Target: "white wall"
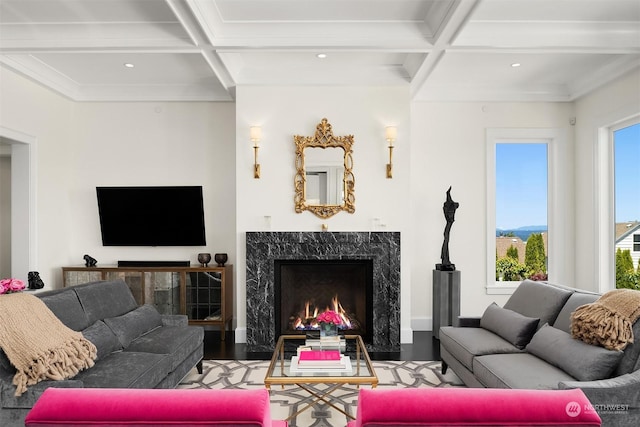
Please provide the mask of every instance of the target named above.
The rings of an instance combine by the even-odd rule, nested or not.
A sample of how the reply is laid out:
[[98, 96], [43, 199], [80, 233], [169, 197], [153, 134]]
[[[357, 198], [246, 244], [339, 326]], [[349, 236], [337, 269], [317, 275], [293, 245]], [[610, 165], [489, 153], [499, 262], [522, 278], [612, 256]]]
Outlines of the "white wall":
[[[35, 138], [39, 146], [36, 161], [36, 182], [34, 187], [38, 188], [36, 224], [33, 228], [37, 230], [37, 239], [33, 264], [28, 265], [30, 269], [39, 271], [47, 287], [56, 287], [55, 274], [67, 260], [65, 255], [67, 250], [67, 230], [64, 225], [70, 207], [64, 201], [72, 171], [66, 167], [66, 156], [70, 151], [72, 136], [71, 118], [73, 103], [48, 90], [25, 79], [12, 72], [0, 67], [0, 126]], [[13, 235], [12, 239], [29, 239], [29, 236]], [[27, 277], [18, 277], [26, 281]]]
[[[119, 260], [190, 260], [196, 264], [197, 252], [227, 252], [231, 263], [235, 262], [235, 188], [234, 175], [235, 107], [233, 103], [73, 103], [9, 71], [1, 69], [0, 125], [37, 137], [38, 144], [37, 179], [38, 263], [30, 268], [40, 271], [47, 288], [62, 287], [61, 266], [82, 264], [84, 253], [91, 254], [102, 265], [112, 264]], [[97, 185], [202, 185], [204, 189], [207, 241], [207, 247], [163, 248], [134, 248], [102, 247], [95, 191]]]
[[615, 286], [614, 236], [613, 231], [613, 184], [609, 177], [612, 166], [612, 148], [607, 138], [608, 128], [616, 124], [640, 115], [640, 69], [636, 69], [623, 77], [583, 97], [576, 102], [576, 149], [575, 153], [576, 177], [576, 215], [576, 244], [576, 282], [586, 289], [597, 291], [606, 291]]
[[[11, 269], [11, 157], [8, 155], [3, 155], [3, 148], [9, 147], [3, 147], [0, 143], [0, 278], [10, 277]], [[8, 154], [11, 151], [6, 150]]]
[[[380, 218], [381, 230], [401, 232], [402, 257], [401, 264], [401, 307], [411, 307], [410, 248], [410, 188], [411, 184], [409, 162], [411, 153], [409, 115], [409, 94], [407, 88], [391, 87], [376, 88], [360, 87], [252, 87], [237, 87], [236, 98], [236, 115], [237, 249], [237, 283], [238, 339], [243, 339], [242, 334], [246, 326], [245, 311], [245, 231], [321, 231], [322, 224], [328, 224], [328, 231], [367, 231], [373, 229], [374, 218]], [[317, 123], [327, 117], [335, 136], [354, 134], [355, 214], [341, 212], [331, 218], [323, 220], [308, 212], [294, 213], [295, 148], [293, 135], [314, 136]], [[262, 126], [262, 137], [259, 159], [261, 166], [261, 179], [253, 179], [253, 152], [249, 136], [249, 126]], [[397, 125], [398, 137], [393, 155], [394, 179], [386, 179], [388, 150], [385, 139], [385, 126]], [[410, 310], [403, 310], [401, 317], [404, 343], [411, 341]], [[269, 229], [265, 216], [271, 216], [271, 225]]]
[[[487, 260], [486, 245], [486, 152], [485, 133], [487, 128], [550, 128], [564, 130], [571, 140], [572, 131], [568, 120], [574, 115], [571, 103], [413, 103], [411, 114], [412, 131], [411, 170], [412, 192], [411, 245], [409, 255], [411, 259], [412, 300], [411, 313], [414, 324], [430, 326], [432, 296], [432, 270], [439, 261], [445, 223], [442, 207], [448, 187], [452, 187], [452, 198], [460, 203], [451, 232], [449, 248], [451, 260], [461, 272], [461, 314], [469, 316], [481, 315], [490, 302], [505, 303], [507, 295], [486, 295]], [[562, 147], [562, 158], [569, 159], [562, 167], [562, 180], [566, 182], [563, 197], [572, 199], [572, 143]], [[563, 238], [568, 239], [563, 261], [573, 263], [573, 231], [562, 228]], [[573, 276], [566, 276], [559, 280], [568, 285], [573, 285]], [[567, 218], [573, 218], [573, 203], [568, 202]]]

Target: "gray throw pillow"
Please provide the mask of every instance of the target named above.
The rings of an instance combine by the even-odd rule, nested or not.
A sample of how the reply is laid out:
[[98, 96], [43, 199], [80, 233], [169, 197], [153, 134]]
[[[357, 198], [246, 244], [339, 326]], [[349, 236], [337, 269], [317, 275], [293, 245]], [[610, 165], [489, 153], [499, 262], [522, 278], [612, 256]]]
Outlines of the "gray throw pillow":
[[103, 320], [115, 334], [124, 348], [128, 347], [131, 341], [162, 325], [162, 318], [154, 306], [150, 305], [143, 305], [121, 316], [105, 319]]
[[504, 308], [514, 311], [528, 317], [540, 319], [539, 327], [546, 323], [553, 324], [558, 314], [573, 291], [542, 282], [538, 282], [526, 279], [518, 287], [504, 305]]
[[598, 346], [586, 344], [580, 340], [572, 338], [569, 334], [546, 324], [536, 332], [526, 349], [530, 353], [563, 370], [580, 381], [590, 381], [608, 378], [620, 361], [623, 355], [623, 351], [609, 350]]
[[523, 349], [528, 344], [536, 330], [539, 320], [540, 319], [527, 317], [511, 310], [499, 307], [494, 301], [485, 311], [480, 321], [480, 326], [498, 335], [512, 344], [519, 349]]
[[92, 325], [82, 331], [84, 337], [95, 345], [97, 349], [97, 359], [101, 359], [111, 353], [117, 351], [122, 350], [123, 347], [118, 338], [104, 322], [99, 320]]

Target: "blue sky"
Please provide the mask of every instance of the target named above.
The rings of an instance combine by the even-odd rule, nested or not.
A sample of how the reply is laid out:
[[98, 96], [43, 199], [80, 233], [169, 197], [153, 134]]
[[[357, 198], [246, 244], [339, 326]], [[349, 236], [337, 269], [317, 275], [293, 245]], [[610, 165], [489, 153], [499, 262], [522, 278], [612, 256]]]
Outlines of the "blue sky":
[[614, 133], [615, 178], [615, 214], [616, 222], [622, 222], [635, 220], [640, 221], [640, 123], [635, 125], [619, 130]]
[[496, 229], [512, 229], [524, 226], [538, 226], [547, 224], [547, 145], [543, 143], [501, 143], [496, 145]]

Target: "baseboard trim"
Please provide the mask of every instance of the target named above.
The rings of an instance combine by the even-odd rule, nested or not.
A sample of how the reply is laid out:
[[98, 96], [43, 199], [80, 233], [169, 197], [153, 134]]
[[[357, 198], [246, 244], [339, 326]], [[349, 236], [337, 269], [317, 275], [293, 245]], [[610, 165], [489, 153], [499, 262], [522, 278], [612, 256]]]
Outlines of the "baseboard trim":
[[419, 318], [412, 318], [411, 322], [411, 326], [414, 331], [432, 331], [432, 318], [430, 317], [423, 317]]
[[246, 327], [236, 327], [235, 332], [235, 343], [246, 343], [247, 333]]

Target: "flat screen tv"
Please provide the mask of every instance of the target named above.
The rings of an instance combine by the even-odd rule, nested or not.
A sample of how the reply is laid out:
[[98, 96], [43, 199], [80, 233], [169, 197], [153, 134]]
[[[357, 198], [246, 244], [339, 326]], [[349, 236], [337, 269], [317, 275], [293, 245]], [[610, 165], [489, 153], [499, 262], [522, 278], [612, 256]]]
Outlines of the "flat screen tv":
[[206, 246], [202, 186], [158, 186], [156, 187], [96, 187], [103, 246]]

